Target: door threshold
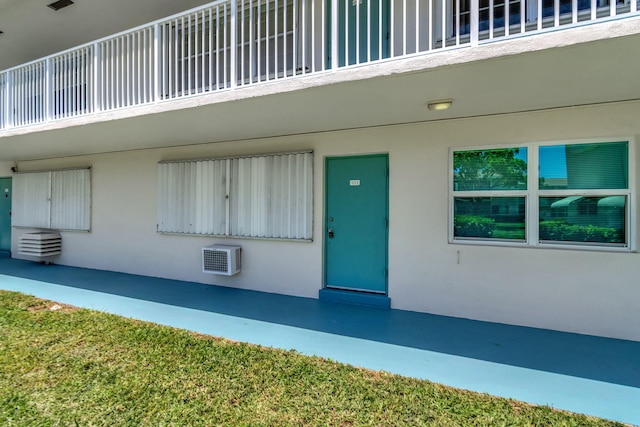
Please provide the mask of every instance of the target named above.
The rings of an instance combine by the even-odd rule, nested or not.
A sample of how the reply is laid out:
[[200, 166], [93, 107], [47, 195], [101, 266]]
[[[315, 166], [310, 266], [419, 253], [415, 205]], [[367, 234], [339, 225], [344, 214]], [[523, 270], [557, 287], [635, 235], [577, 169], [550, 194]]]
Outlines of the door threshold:
[[381, 294], [376, 294], [354, 291], [324, 288], [319, 290], [319, 299], [325, 301], [335, 302], [367, 306], [388, 309], [390, 309], [390, 299], [388, 296]]

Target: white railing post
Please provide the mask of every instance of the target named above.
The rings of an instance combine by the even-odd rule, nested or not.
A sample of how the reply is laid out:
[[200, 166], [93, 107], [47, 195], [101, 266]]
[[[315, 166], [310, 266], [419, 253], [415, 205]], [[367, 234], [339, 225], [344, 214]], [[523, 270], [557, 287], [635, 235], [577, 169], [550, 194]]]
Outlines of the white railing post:
[[52, 115], [53, 107], [52, 109], [53, 97], [51, 93], [52, 89], [51, 79], [52, 81], [51, 68], [51, 58], [47, 58], [45, 62], [45, 67], [44, 106], [44, 115], [45, 123], [53, 119]]
[[6, 89], [6, 118], [5, 125], [7, 129], [13, 127], [14, 121], [14, 117], [15, 113], [13, 111], [14, 99], [13, 78], [13, 72], [7, 72], [5, 81]]
[[93, 63], [91, 81], [92, 79], [92, 112], [95, 113], [100, 111], [100, 79], [100, 75], [99, 71], [101, 66], [101, 56], [100, 47], [99, 43], [93, 43], [93, 57], [92, 59]]
[[230, 23], [230, 82], [230, 87], [234, 89], [237, 85], [237, 50], [238, 46], [237, 41], [237, 5], [236, 0], [231, 0]]
[[[479, 39], [479, 0], [471, 0], [470, 7], [470, 42], [472, 46], [477, 46]], [[506, 6], [508, 9], [508, 0], [505, 0]], [[505, 23], [506, 27], [508, 28], [508, 23]]]
[[160, 63], [160, 27], [157, 22], [154, 26], [153, 58], [152, 63], [154, 67], [153, 74], [153, 102], [158, 102], [160, 99], [160, 80], [161, 82], [160, 73], [165, 71], [161, 70]]
[[337, 69], [339, 66], [339, 30], [338, 26], [339, 22], [338, 0], [332, 0], [331, 5], [332, 5], [331, 16], [331, 59], [332, 57], [331, 66], [332, 69]]

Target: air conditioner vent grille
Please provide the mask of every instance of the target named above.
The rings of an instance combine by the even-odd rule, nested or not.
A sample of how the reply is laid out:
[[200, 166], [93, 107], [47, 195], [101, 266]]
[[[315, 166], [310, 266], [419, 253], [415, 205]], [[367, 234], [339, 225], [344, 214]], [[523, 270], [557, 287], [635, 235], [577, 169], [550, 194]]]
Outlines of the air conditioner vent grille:
[[224, 251], [210, 250], [204, 252], [204, 267], [206, 271], [227, 272], [228, 270], [228, 254]]
[[212, 274], [225, 275], [230, 276], [239, 273], [241, 269], [241, 246], [221, 245], [217, 244], [202, 248], [202, 264], [203, 272]]

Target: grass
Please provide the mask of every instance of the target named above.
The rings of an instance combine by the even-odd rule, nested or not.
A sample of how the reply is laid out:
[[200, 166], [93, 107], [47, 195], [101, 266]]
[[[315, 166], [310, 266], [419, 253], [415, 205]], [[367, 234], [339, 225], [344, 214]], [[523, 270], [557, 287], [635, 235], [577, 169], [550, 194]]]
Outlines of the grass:
[[16, 293], [0, 291], [0, 426], [180, 426], [211, 425], [250, 426], [324, 425], [337, 426], [373, 425], [378, 426], [621, 426], [613, 422], [446, 387], [426, 381], [359, 369], [324, 359], [304, 356], [295, 352], [263, 348], [83, 309], [78, 309]]

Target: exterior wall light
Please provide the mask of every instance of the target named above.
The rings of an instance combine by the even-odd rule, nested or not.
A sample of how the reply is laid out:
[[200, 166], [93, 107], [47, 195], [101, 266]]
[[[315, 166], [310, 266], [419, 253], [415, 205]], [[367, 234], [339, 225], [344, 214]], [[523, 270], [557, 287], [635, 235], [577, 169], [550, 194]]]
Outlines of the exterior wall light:
[[453, 103], [453, 99], [442, 99], [444, 100], [439, 100], [429, 101], [427, 105], [428, 110], [431, 111], [438, 111], [445, 110], [451, 107]]

